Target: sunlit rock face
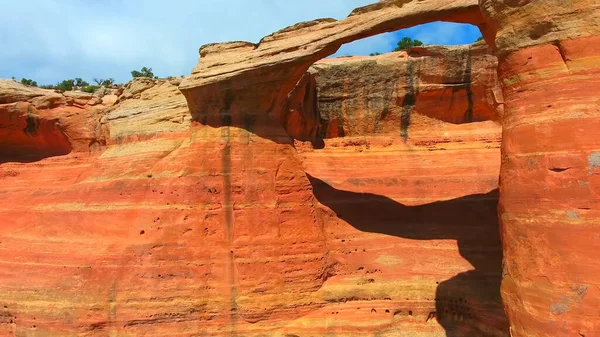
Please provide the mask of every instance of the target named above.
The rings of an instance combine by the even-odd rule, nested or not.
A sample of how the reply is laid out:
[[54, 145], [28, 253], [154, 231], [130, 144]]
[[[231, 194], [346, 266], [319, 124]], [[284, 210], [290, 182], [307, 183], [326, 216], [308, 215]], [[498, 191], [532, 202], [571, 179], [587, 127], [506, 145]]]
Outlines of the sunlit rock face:
[[598, 158], [600, 143], [597, 130], [600, 125], [600, 101], [596, 92], [600, 85], [600, 3], [596, 1], [570, 1], [539, 0], [535, 1], [480, 1], [483, 13], [497, 32], [495, 39], [499, 57], [499, 74], [503, 85], [506, 107], [503, 123], [502, 167], [500, 178], [500, 216], [505, 256], [502, 287], [502, 292], [513, 336], [592, 336], [600, 334], [599, 306], [600, 280], [598, 257], [600, 223], [598, 217], [600, 206]]
[[398, 329], [414, 335], [489, 336], [508, 335], [508, 325], [499, 294], [502, 255], [496, 211], [501, 127], [498, 121], [502, 114], [502, 97], [496, 74], [496, 58], [482, 45], [454, 47], [430, 47], [372, 57], [347, 57], [318, 61], [309, 71], [290, 97], [289, 110], [285, 125], [289, 132], [308, 141], [296, 143], [315, 195], [325, 211], [325, 229], [332, 242], [330, 254], [342, 262], [326, 285], [336, 290], [336, 305], [343, 309], [331, 319], [344, 320], [345, 328], [361, 326], [363, 335], [376, 332], [391, 335]]
[[[0, 330], [3, 335], [164, 336], [512, 336], [570, 335], [591, 336], [598, 334], [597, 219], [600, 158], [597, 141], [598, 33], [596, 1], [578, 1], [567, 7], [556, 1], [422, 1], [384, 1], [356, 10], [345, 20], [322, 19], [289, 27], [264, 38], [259, 44], [239, 42], [203, 46], [199, 64], [185, 80], [138, 79], [103, 97], [74, 92], [62, 94], [0, 81]], [[478, 24], [495, 53], [481, 43], [470, 46], [418, 48], [376, 57], [327, 59], [341, 44], [372, 35], [437, 20]], [[535, 24], [543, 11], [551, 24]]]
[[[0, 195], [2, 227], [0, 278], [1, 329], [3, 335], [43, 334], [49, 336], [72, 334], [93, 336], [159, 334], [171, 335], [261, 335], [281, 329], [292, 320], [326, 303], [317, 292], [325, 280], [328, 266], [326, 242], [312, 195], [311, 186], [291, 145], [260, 137], [245, 129], [193, 124], [184, 97], [170, 81], [160, 80], [141, 86], [136, 83], [126, 86], [116, 105], [102, 107], [97, 120], [56, 118], [56, 127], [64, 137], [67, 155], [58, 151], [45, 159], [30, 163], [2, 154]], [[105, 143], [96, 151], [78, 148], [68, 125], [84, 130], [94, 127], [96, 122], [105, 133]], [[57, 115], [64, 113], [71, 107], [57, 107]], [[60, 147], [47, 143], [54, 151]]]
[[[493, 57], [481, 46], [421, 49], [418, 54], [397, 53], [379, 57], [326, 60], [314, 66], [316, 103], [326, 121], [337, 110], [328, 110], [333, 96], [344, 106], [346, 135], [329, 134], [320, 149], [292, 138], [279, 118], [248, 117], [238, 95], [216, 118], [209, 114], [205, 120], [193, 121], [184, 97], [171, 81], [134, 81], [107, 105], [99, 105], [97, 119], [55, 119], [70, 149], [29, 164], [6, 158], [0, 169], [3, 178], [2, 237], [2, 276], [3, 332], [12, 335], [43, 332], [51, 336], [66, 334], [101, 335], [139, 335], [158, 332], [168, 335], [320, 336], [395, 335], [399, 329], [415, 336], [444, 336], [450, 333], [506, 334], [507, 325], [499, 299], [500, 252], [496, 215], [500, 103], [491, 98], [496, 86]], [[397, 103], [404, 100], [405, 66], [408, 60], [422, 65], [413, 83], [420, 87], [407, 137], [403, 137]], [[337, 90], [355, 77], [374, 76], [378, 70], [354, 73], [361, 63], [374, 63], [397, 70], [396, 89], [369, 83], [371, 95], [356, 91], [360, 86]], [[70, 130], [101, 129], [104, 141], [92, 150], [77, 145]], [[378, 119], [384, 106], [390, 106], [394, 117], [380, 122], [382, 129], [360, 137], [361, 129]], [[468, 88], [462, 81], [471, 58], [471, 85], [474, 115], [472, 122], [463, 118], [469, 107]], [[331, 65], [342, 71], [338, 87], [328, 70]], [[70, 109], [88, 111], [86, 107], [59, 106], [54, 109], [61, 116]], [[288, 95], [283, 106], [292, 106], [294, 95]], [[359, 95], [353, 102], [344, 103], [342, 97]], [[446, 102], [435, 109], [429, 99]], [[366, 114], [362, 104], [375, 109]]]
[[74, 100], [75, 94], [68, 92], [63, 94], [48, 90], [23, 85], [13, 80], [0, 79], [0, 163], [6, 161], [34, 161], [48, 157], [67, 154], [72, 151], [81, 152], [88, 152], [97, 150], [105, 141], [106, 136], [100, 128], [100, 111], [106, 107], [99, 98], [87, 93], [80, 92]]
[[454, 124], [500, 120], [503, 109], [502, 95], [496, 72], [497, 59], [483, 42], [472, 46], [445, 47], [439, 46], [418, 47], [405, 51], [386, 54], [373, 57], [345, 57], [322, 60], [313, 65], [291, 93], [284, 121], [286, 131], [295, 138], [320, 143], [323, 139], [349, 136], [369, 136], [389, 134], [401, 135], [405, 141], [409, 138], [410, 129], [421, 124], [449, 123]]

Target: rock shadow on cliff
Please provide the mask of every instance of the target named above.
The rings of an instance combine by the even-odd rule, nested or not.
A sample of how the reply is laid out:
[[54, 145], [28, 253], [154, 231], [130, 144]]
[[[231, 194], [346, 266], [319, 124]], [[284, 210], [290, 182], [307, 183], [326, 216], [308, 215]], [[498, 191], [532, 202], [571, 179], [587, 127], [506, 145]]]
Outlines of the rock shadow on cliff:
[[435, 318], [444, 328], [448, 337], [476, 336], [508, 336], [508, 321], [504, 312], [500, 294], [502, 251], [497, 213], [498, 189], [485, 194], [475, 194], [455, 199], [416, 206], [407, 206], [381, 195], [345, 191], [336, 189], [317, 178], [307, 175], [312, 185], [314, 194], [320, 203], [330, 208], [341, 219], [360, 231], [382, 234], [416, 240], [457, 240], [460, 254], [473, 265], [475, 269], [461, 273], [439, 284], [436, 291], [436, 311], [430, 314], [430, 318]]

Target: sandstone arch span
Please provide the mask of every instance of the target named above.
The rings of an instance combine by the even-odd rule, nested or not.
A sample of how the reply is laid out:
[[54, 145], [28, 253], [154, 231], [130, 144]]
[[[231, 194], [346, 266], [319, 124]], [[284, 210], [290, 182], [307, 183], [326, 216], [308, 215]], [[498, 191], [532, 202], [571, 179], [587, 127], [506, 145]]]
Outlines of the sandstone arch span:
[[596, 135], [600, 121], [599, 100], [595, 92], [600, 85], [600, 0], [531, 0], [431, 1], [384, 1], [357, 10], [341, 21], [321, 20], [299, 24], [265, 37], [258, 45], [242, 42], [208, 45], [200, 49], [202, 60], [180, 87], [187, 100], [193, 118], [201, 123], [217, 126], [240, 126], [270, 139], [289, 144], [290, 140], [279, 120], [288, 94], [313, 62], [333, 53], [341, 44], [380, 33], [432, 21], [453, 21], [478, 25], [499, 56], [499, 74], [502, 81], [506, 112], [503, 118], [502, 165], [500, 176], [500, 203], [499, 212], [504, 251], [504, 267], [502, 293], [513, 336], [570, 335], [590, 336], [600, 334], [600, 282], [598, 256], [600, 222], [598, 216], [600, 208], [600, 138]]
[[281, 30], [263, 38], [258, 44], [246, 42], [234, 42], [205, 45], [200, 49], [201, 61], [181, 84], [180, 89], [187, 99], [191, 114], [195, 120], [219, 125], [218, 116], [230, 115], [233, 125], [247, 125], [248, 115], [256, 116], [257, 120], [256, 124], [272, 124], [262, 120], [266, 118], [272, 119], [280, 116], [287, 96], [312, 64], [318, 60], [333, 54], [343, 44], [371, 36], [434, 21], [447, 21], [477, 25], [485, 30], [486, 26], [476, 0], [460, 0], [440, 2], [431, 0], [417, 1], [403, 1], [385, 1], [354, 10], [348, 17], [342, 20], [324, 19], [301, 23]]

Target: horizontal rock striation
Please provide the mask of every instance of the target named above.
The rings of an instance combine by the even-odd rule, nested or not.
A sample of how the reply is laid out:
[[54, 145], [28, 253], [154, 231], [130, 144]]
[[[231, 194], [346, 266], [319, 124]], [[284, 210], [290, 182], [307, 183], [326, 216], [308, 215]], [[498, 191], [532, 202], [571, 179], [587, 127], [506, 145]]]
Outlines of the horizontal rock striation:
[[[286, 129], [298, 139], [310, 139], [311, 143], [295, 142], [317, 199], [323, 208], [325, 231], [332, 242], [330, 254], [343, 261], [328, 282], [342, 298], [361, 298], [343, 305], [344, 310], [360, 306], [353, 321], [345, 321], [346, 330], [353, 326], [364, 334], [376, 332], [387, 335], [398, 329], [414, 335], [499, 336], [508, 335], [508, 325], [499, 294], [502, 255], [496, 210], [501, 129], [498, 121], [502, 114], [502, 96], [496, 74], [496, 59], [483, 44], [472, 46], [419, 48], [415, 51], [394, 53], [371, 57], [347, 57], [318, 61], [310, 70], [290, 96]], [[393, 318], [387, 327], [376, 325], [377, 317], [393, 313]], [[364, 300], [368, 291], [387, 292], [387, 297]], [[408, 62], [416, 64], [413, 78], [407, 79]], [[410, 123], [404, 128], [402, 115], [410, 112]], [[365, 277], [364, 286], [356, 286], [357, 277]], [[335, 316], [336, 321], [343, 320], [349, 312]], [[373, 311], [361, 311], [366, 303]], [[410, 110], [402, 103], [411, 101]]]
[[600, 139], [597, 132], [600, 121], [600, 102], [597, 91], [600, 86], [600, 1], [574, 1], [568, 2], [549, 0], [525, 1], [490, 1], [480, 1], [483, 13], [497, 33], [495, 38], [499, 56], [499, 73], [506, 101], [503, 128], [502, 164], [500, 178], [500, 216], [505, 257], [502, 287], [502, 293], [513, 336], [600, 336], [600, 266], [598, 262], [600, 219], [600, 182], [599, 175]]
[[[326, 139], [323, 151], [293, 140], [277, 119], [251, 124], [256, 128], [228, 127], [193, 121], [175, 81], [136, 81], [124, 87], [113, 106], [97, 105], [106, 142], [99, 150], [85, 153], [77, 151], [31, 163], [7, 162], [0, 166], [2, 179], [0, 216], [3, 220], [0, 249], [0, 309], [2, 314], [1, 331], [9, 335], [41, 333], [51, 336], [69, 334], [94, 336], [159, 334], [170, 335], [307, 336], [373, 334], [392, 337], [400, 329], [416, 336], [443, 336], [454, 330], [495, 336], [507, 330], [498, 295], [499, 267], [500, 252], [495, 214], [499, 142], [499, 125], [492, 119], [480, 122], [456, 124], [445, 122], [455, 110], [435, 111], [440, 120], [428, 117], [413, 124], [408, 142], [397, 131]], [[98, 121], [68, 118], [60, 123], [80, 123], [81, 129], [93, 126]], [[424, 175], [415, 163], [424, 160], [430, 163], [430, 172]], [[373, 210], [383, 216], [367, 221], [359, 216]], [[439, 216], [446, 214], [470, 214], [448, 222]], [[356, 60], [347, 59], [338, 66], [353, 69]], [[463, 159], [458, 163], [446, 161], [448, 152]], [[359, 119], [349, 119], [348, 128], [358, 130]], [[383, 130], [393, 130], [393, 120], [388, 120]], [[334, 86], [330, 78], [318, 86]], [[215, 123], [228, 122], [225, 113]], [[347, 208], [363, 210], [359, 213], [347, 212]], [[419, 104], [428, 105], [424, 95]]]
[[[598, 334], [598, 172], [600, 165], [597, 133], [599, 56], [597, 1], [575, 1], [568, 6], [557, 1], [387, 0], [355, 10], [344, 20], [321, 19], [291, 26], [262, 39], [258, 44], [235, 42], [203, 46], [199, 64], [186, 79], [138, 79], [101, 97], [78, 92], [60, 93], [22, 86], [13, 81], [0, 81], [0, 332], [9, 336], [135, 336], [146, 335], [185, 336], [412, 336], [593, 336]], [[348, 41], [436, 20], [478, 24], [499, 60], [481, 43], [472, 46], [416, 48], [378, 57], [329, 59], [310, 66]], [[505, 312], [500, 304], [500, 279]], [[499, 199], [500, 225], [495, 211]]]
[[409, 129], [420, 123], [431, 124], [430, 120], [458, 124], [491, 120], [497, 121], [501, 118], [503, 109], [501, 88], [496, 74], [497, 60], [483, 42], [472, 46], [449, 47], [433, 46], [414, 48], [407, 52], [398, 52], [372, 57], [346, 57], [322, 60], [312, 66], [290, 95], [284, 122], [287, 133], [300, 140], [309, 140], [316, 144], [327, 138], [346, 136], [370, 136], [378, 134], [399, 134], [406, 140], [409, 136]]
[[101, 149], [106, 140], [106, 135], [102, 129], [100, 121], [103, 109], [108, 105], [102, 102], [102, 98], [91, 94], [80, 92], [67, 92], [62, 94], [49, 90], [25, 86], [13, 80], [0, 80], [0, 162], [11, 161], [33, 161], [52, 156], [68, 154], [72, 151], [77, 152], [89, 152]]
[[56, 118], [49, 118], [45, 116], [41, 116], [36, 108], [29, 103], [23, 102], [4, 104], [0, 105], [0, 156], [1, 160], [15, 160], [32, 161], [51, 156], [68, 154], [73, 149], [67, 137], [62, 131]]

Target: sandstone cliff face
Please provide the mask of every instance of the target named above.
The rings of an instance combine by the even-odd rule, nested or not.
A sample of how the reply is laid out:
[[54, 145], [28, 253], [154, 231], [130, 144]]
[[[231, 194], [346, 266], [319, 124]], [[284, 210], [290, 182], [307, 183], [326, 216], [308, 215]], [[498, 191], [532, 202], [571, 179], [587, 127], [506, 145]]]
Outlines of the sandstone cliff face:
[[[289, 27], [264, 38], [258, 45], [240, 42], [203, 46], [200, 63], [176, 90], [179, 81], [136, 80], [101, 102], [82, 94], [63, 95], [10, 85], [0, 86], [0, 199], [0, 332], [10, 336], [38, 335], [131, 336], [154, 334], [173, 336], [491, 336], [598, 335], [598, 321], [598, 173], [597, 110], [598, 64], [597, 1], [576, 1], [568, 6], [553, 0], [517, 1], [388, 1], [357, 9], [346, 20], [318, 20]], [[500, 94], [493, 71], [495, 60], [481, 45], [464, 48], [428, 48], [377, 57], [328, 60], [309, 67], [345, 42], [437, 19], [477, 24], [499, 56]], [[504, 264], [501, 272], [496, 202], [497, 174], [501, 157], [500, 214]], [[503, 301], [511, 328], [502, 311], [498, 294], [501, 276]], [[536, 25], [540, 10], [548, 14], [544, 22]]]
[[413, 48], [408, 53], [404, 51], [372, 57], [347, 57], [322, 60], [313, 65], [290, 95], [284, 123], [287, 132], [296, 139], [320, 142], [325, 138], [333, 138], [347, 136], [372, 136], [378, 134], [400, 134], [406, 141], [409, 137], [409, 129], [420, 124], [430, 124], [434, 120], [455, 124], [492, 120], [498, 121], [502, 114], [502, 94], [496, 75], [497, 61], [484, 43], [471, 46], [447, 47], [435, 46]]
[[[3, 334], [43, 333], [47, 335], [140, 335], [159, 332], [165, 335], [321, 336], [396, 335], [398, 328], [413, 336], [444, 336], [448, 331], [502, 334], [507, 329], [498, 294], [499, 267], [491, 261], [500, 259], [495, 212], [499, 142], [498, 116], [502, 107], [489, 97], [494, 85], [493, 57], [474, 52], [472, 85], [478, 123], [454, 120], [468, 108], [467, 89], [452, 90], [454, 83], [442, 85], [449, 78], [463, 78], [469, 47], [450, 52], [461, 56], [446, 63], [436, 49], [419, 51], [434, 55], [416, 85], [420, 92], [437, 92], [419, 97], [408, 139], [401, 137], [396, 102], [406, 96], [387, 87], [372, 88], [373, 96], [349, 87], [340, 92], [326, 68], [335, 63], [342, 81], [352, 82], [358, 62], [396, 68], [400, 77], [408, 56], [403, 53], [377, 58], [328, 60], [315, 67], [316, 103], [326, 121], [332, 97], [351, 96], [373, 108], [380, 104], [393, 107], [392, 117], [381, 122], [382, 130], [363, 137], [357, 132], [372, 119], [351, 117], [366, 113], [359, 104], [350, 103], [345, 111], [347, 134], [345, 138], [327, 138], [325, 149], [315, 150], [309, 143], [295, 142], [278, 119], [224, 113], [245, 109], [233, 97], [231, 106], [218, 117], [192, 122], [184, 97], [174, 82], [137, 80], [126, 86], [114, 105], [98, 105], [98, 120], [57, 120], [65, 136], [76, 121], [83, 129], [99, 123], [106, 143], [97, 151], [72, 151], [67, 155], [52, 157], [33, 163], [4, 162], [0, 168], [3, 184], [1, 265]], [[429, 100], [444, 96], [453, 92], [455, 102], [433, 111]], [[359, 75], [373, 78], [381, 69], [358, 66]], [[427, 175], [414, 164], [424, 159], [431, 165]], [[449, 222], [442, 215], [470, 213]], [[447, 161], [448, 152], [461, 157], [460, 163]], [[384, 216], [365, 219], [371, 211]], [[72, 107], [58, 106], [56, 115]], [[395, 80], [399, 88], [405, 87], [402, 78]], [[381, 114], [372, 109], [373, 121]], [[241, 127], [221, 126], [222, 122]], [[475, 239], [490, 234], [486, 240]]]
[[299, 160], [290, 146], [263, 139], [245, 130], [226, 130], [197, 125], [191, 128], [185, 100], [174, 84], [159, 81], [128, 98], [119, 98], [120, 104], [102, 111], [102, 127], [108, 131], [107, 146], [99, 152], [83, 153], [74, 151], [65, 156], [52, 157], [30, 164], [9, 161], [0, 167], [3, 184], [0, 191], [3, 203], [0, 213], [2, 219], [1, 272], [2, 334], [13, 335], [39, 333], [47, 335], [140, 335], [159, 332], [166, 335], [217, 335], [224, 334], [261, 335], [276, 331], [304, 313], [323, 306], [325, 302], [316, 292], [325, 281], [330, 262], [320, 224], [312, 199], [312, 192]]
[[481, 1], [482, 11], [497, 32], [496, 43], [500, 57], [499, 75], [503, 84], [506, 106], [503, 126], [502, 167], [500, 177], [500, 216], [505, 255], [502, 292], [514, 336], [600, 336], [600, 265], [598, 261], [600, 223], [598, 216], [600, 210], [599, 149], [600, 100], [597, 93], [600, 83], [600, 1], [576, 1], [566, 2], [549, 0], [521, 1], [492, 1]]
[[[354, 321], [346, 320], [346, 328], [354, 326], [367, 335], [376, 331], [384, 335], [394, 335], [393, 331], [401, 330], [413, 335], [487, 336], [508, 335], [508, 325], [499, 295], [501, 249], [496, 211], [500, 137], [501, 95], [494, 99], [500, 88], [495, 74], [496, 58], [481, 45], [475, 46], [420, 48], [409, 56], [404, 52], [368, 57], [328, 59], [316, 63], [306, 76], [314, 82], [302, 81], [291, 97], [289, 117], [306, 115], [306, 119], [287, 119], [286, 128], [292, 130], [306, 120], [319, 120], [324, 139], [316, 151], [310, 143], [295, 142], [315, 195], [324, 210], [324, 228], [330, 243], [330, 255], [341, 261], [327, 285], [337, 290], [339, 305], [346, 315], [366, 305], [375, 310], [358, 310]], [[386, 328], [376, 323], [380, 315], [388, 315], [393, 313], [393, 319]], [[417, 66], [408, 80], [406, 71], [410, 63]], [[387, 295], [366, 300], [371, 291]], [[347, 319], [339, 313], [334, 319]], [[364, 285], [358, 285], [360, 278], [365, 278]]]
[[[290, 109], [282, 108], [282, 97], [316, 59], [331, 53], [342, 43], [392, 29], [420, 23], [421, 15], [426, 10], [431, 21], [441, 20], [472, 23], [480, 27], [490, 45], [496, 49], [500, 58], [499, 67], [506, 107], [503, 118], [502, 167], [500, 178], [500, 212], [504, 250], [503, 294], [513, 336], [540, 336], [559, 332], [566, 335], [598, 335], [597, 303], [599, 284], [596, 256], [592, 251], [598, 247], [596, 212], [598, 208], [596, 169], [597, 143], [593, 127], [598, 116], [596, 95], [591, 92], [598, 87], [598, 1], [563, 2], [552, 0], [517, 1], [479, 0], [479, 10], [472, 11], [475, 4], [469, 1], [434, 2], [426, 1], [386, 1], [357, 10], [349, 18], [339, 21], [316, 21], [295, 26], [267, 37], [259, 45], [225, 44], [206, 47], [199, 65], [181, 86], [193, 114], [214, 115], [222, 110], [201, 108], [198, 97], [210, 97], [215, 100], [232, 95], [241, 99], [237, 104], [249, 110], [286, 119]], [[250, 92], [248, 88], [257, 83], [272, 94], [266, 102], [236, 95], [237, 91]], [[305, 125], [290, 129], [303, 135]], [[308, 124], [308, 138], [318, 136]], [[228, 105], [221, 104], [223, 111], [232, 111]], [[317, 29], [324, 34], [314, 39]]]
[[106, 107], [101, 98], [85, 93], [68, 92], [64, 94], [57, 93], [53, 91], [25, 86], [15, 81], [1, 79], [0, 84], [0, 156], [1, 160], [32, 161], [51, 156], [68, 154], [72, 151], [79, 152], [97, 151], [105, 142], [106, 136], [100, 126], [101, 111]]

